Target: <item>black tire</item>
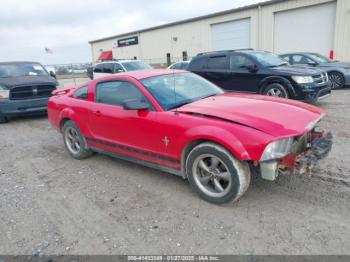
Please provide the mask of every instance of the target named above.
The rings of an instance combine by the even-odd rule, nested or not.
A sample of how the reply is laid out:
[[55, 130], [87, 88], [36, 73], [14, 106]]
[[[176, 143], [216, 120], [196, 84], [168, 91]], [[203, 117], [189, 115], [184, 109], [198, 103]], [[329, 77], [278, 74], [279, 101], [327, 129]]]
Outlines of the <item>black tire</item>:
[[4, 123], [8, 122], [8, 118], [5, 116], [1, 114], [0, 115], [0, 124], [3, 123]]
[[68, 120], [69, 121], [65, 122], [62, 128], [62, 132], [65, 146], [67, 150], [72, 157], [76, 159], [84, 159], [92, 155], [93, 152], [90, 150], [88, 146], [85, 138], [81, 133], [78, 127], [72, 121]]
[[340, 89], [345, 87], [345, 79], [343, 75], [339, 72], [329, 72], [328, 74], [332, 89]]
[[270, 84], [265, 88], [263, 93], [264, 95], [277, 97], [284, 98], [289, 98], [289, 95], [287, 90], [282, 84], [278, 83], [274, 83]]
[[[201, 144], [200, 144], [190, 151], [186, 160], [186, 173], [190, 184], [200, 197], [209, 202], [216, 204], [222, 204], [236, 201], [245, 193], [249, 186], [251, 176], [249, 166], [246, 162], [242, 162], [238, 160], [227, 150], [223, 147], [214, 143], [206, 142]], [[206, 169], [202, 167], [201, 160], [211, 171], [209, 172], [205, 171]]]

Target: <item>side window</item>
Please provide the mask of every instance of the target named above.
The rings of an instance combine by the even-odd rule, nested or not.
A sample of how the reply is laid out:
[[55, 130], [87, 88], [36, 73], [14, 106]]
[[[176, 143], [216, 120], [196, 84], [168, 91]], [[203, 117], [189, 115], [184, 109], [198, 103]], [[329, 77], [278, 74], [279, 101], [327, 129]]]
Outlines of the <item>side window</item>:
[[207, 65], [209, 69], [226, 69], [228, 68], [227, 61], [227, 57], [225, 56], [216, 56], [214, 57], [210, 57], [208, 61], [208, 65]]
[[102, 73], [103, 68], [103, 64], [97, 64], [94, 68], [93, 72], [98, 73]]
[[116, 63], [115, 66], [115, 71], [113, 72], [117, 73], [124, 72], [125, 71], [122, 66], [118, 63]]
[[308, 64], [313, 62], [313, 61], [305, 56], [301, 55], [294, 55], [293, 58], [293, 64]]
[[196, 56], [198, 57], [194, 57], [191, 61], [188, 68], [190, 68], [190, 70], [199, 70], [203, 69], [207, 61], [207, 58], [202, 56]]
[[99, 83], [96, 88], [96, 99], [95, 97], [96, 102], [105, 104], [121, 106], [125, 101], [132, 99], [136, 99], [148, 103], [147, 99], [139, 89], [132, 84], [128, 82], [124, 81], [113, 81], [107, 82]]
[[177, 63], [175, 64], [170, 68], [173, 69], [181, 69], [181, 63]]
[[114, 71], [114, 64], [112, 63], [105, 63], [103, 67], [103, 71], [104, 73], [108, 73], [112, 74]]
[[73, 95], [74, 97], [80, 99], [85, 99], [83, 100], [87, 99], [88, 95], [88, 86], [83, 86], [85, 87], [82, 87], [76, 90]]
[[292, 64], [291, 57], [289, 56], [281, 56], [281, 58], [287, 61], [287, 62]]
[[239, 70], [246, 69], [253, 64], [250, 59], [245, 56], [241, 55], [233, 55], [231, 56], [230, 57], [230, 70]]

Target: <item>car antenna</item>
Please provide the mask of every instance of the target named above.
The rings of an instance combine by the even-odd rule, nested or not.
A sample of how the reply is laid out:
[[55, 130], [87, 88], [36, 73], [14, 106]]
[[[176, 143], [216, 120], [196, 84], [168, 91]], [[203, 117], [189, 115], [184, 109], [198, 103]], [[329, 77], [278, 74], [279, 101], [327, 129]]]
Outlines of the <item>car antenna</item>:
[[[176, 84], [175, 78], [175, 74], [174, 69], [172, 69], [173, 77], [173, 82], [174, 98], [174, 105], [176, 106], [177, 101], [176, 89], [175, 82]], [[177, 116], [178, 112], [177, 106], [175, 109], [175, 112], [174, 112]]]

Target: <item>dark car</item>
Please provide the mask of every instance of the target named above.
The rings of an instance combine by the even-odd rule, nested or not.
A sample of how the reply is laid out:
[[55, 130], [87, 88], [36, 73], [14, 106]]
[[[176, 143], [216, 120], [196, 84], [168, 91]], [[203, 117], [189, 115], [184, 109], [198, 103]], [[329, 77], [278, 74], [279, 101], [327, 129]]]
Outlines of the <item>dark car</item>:
[[256, 51], [249, 49], [244, 50], [234, 50], [211, 52], [199, 54], [191, 60], [188, 70], [200, 75], [224, 89], [228, 91], [239, 91], [264, 94], [266, 95], [300, 100], [312, 102], [325, 97], [331, 93], [331, 87], [327, 73], [319, 69], [292, 66], [278, 56], [272, 53], [264, 51]]
[[284, 59], [293, 65], [306, 66], [317, 67], [328, 72], [329, 78], [331, 82], [333, 89], [343, 88], [350, 85], [350, 63], [344, 63], [337, 61], [331, 60], [328, 58], [317, 53], [301, 52], [296, 53], [291, 53], [279, 55]]
[[2, 62], [0, 65], [0, 123], [6, 122], [11, 116], [16, 116], [40, 114], [47, 112], [47, 102], [52, 92], [57, 87], [58, 83], [46, 70], [42, 65], [36, 62]]

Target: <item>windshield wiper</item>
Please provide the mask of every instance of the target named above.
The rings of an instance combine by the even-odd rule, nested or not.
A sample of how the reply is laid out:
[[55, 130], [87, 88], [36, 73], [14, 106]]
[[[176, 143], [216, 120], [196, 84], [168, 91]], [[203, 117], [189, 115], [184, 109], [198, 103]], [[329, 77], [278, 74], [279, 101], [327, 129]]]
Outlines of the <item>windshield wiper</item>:
[[210, 97], [218, 95], [215, 93], [213, 94], [211, 94], [200, 98], [200, 99], [204, 99]]
[[191, 100], [187, 100], [180, 103], [176, 103], [178, 104], [172, 106], [166, 109], [169, 110], [174, 109], [190, 103], [193, 101]]
[[201, 97], [197, 99], [189, 99], [176, 104], [177, 105], [174, 105], [166, 109], [169, 110], [174, 109], [182, 106], [193, 102], [196, 101], [210, 97], [218, 95], [215, 92], [214, 94], [206, 95], [208, 96]]

